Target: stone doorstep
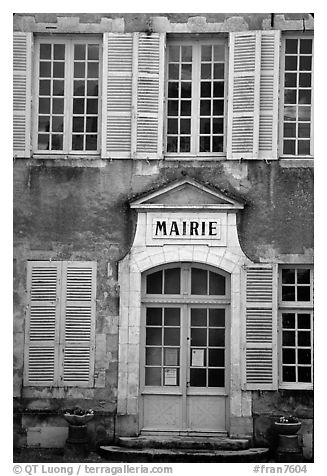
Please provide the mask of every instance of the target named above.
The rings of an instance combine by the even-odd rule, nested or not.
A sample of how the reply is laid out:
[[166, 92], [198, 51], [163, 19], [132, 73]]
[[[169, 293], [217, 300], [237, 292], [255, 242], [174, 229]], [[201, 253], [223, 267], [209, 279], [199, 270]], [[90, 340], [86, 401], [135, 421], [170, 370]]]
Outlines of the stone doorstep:
[[229, 462], [269, 462], [269, 448], [250, 448], [243, 450], [233, 450], [229, 451], [223, 450], [174, 449], [142, 448], [129, 448], [117, 446], [101, 446], [98, 450], [99, 455], [108, 461], [123, 462], [177, 462], [181, 463], [190, 462], [204, 463]]
[[119, 447], [135, 449], [146, 449], [150, 448], [163, 449], [191, 449], [200, 451], [203, 450], [212, 450], [229, 451], [244, 450], [250, 448], [250, 443], [249, 439], [242, 438], [212, 437], [178, 436], [154, 436], [125, 437], [119, 437], [116, 442]]

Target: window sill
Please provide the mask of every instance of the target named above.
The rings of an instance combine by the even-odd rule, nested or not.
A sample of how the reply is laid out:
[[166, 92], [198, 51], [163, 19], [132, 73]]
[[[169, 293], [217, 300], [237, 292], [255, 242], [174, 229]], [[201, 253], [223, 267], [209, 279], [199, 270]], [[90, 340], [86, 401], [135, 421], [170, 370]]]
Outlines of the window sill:
[[280, 163], [281, 167], [286, 168], [313, 168], [314, 166], [314, 160], [312, 156], [312, 158], [304, 157], [280, 157]]
[[281, 390], [290, 390], [294, 391], [299, 390], [299, 391], [308, 390], [313, 390], [313, 384], [280, 384], [278, 389]]

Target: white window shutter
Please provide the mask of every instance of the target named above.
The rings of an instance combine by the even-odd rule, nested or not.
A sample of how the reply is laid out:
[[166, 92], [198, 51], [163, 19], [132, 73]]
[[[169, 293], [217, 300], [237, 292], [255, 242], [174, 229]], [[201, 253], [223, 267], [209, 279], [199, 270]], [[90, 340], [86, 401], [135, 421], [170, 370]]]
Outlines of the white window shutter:
[[273, 31], [265, 32], [255, 31], [230, 33], [229, 95], [228, 118], [227, 159], [277, 159], [278, 91], [279, 59], [279, 32]]
[[95, 310], [96, 288], [96, 262], [64, 262], [62, 275], [63, 279], [63, 294], [61, 309], [62, 311], [59, 366], [61, 371], [61, 376], [62, 385], [67, 386], [93, 386], [94, 370], [95, 334]]
[[32, 33], [14, 32], [13, 39], [13, 152], [15, 157], [30, 157], [31, 152], [30, 147], [31, 113], [31, 63], [32, 41]]
[[246, 305], [243, 330], [243, 388], [247, 390], [272, 390], [277, 389], [278, 383], [277, 338], [277, 266], [261, 264], [246, 267]]
[[135, 35], [138, 39], [137, 44], [138, 55], [134, 57], [137, 64], [134, 69], [137, 79], [135, 82], [137, 102], [136, 107], [136, 117], [135, 132], [136, 138], [133, 153], [133, 157], [142, 159], [153, 158], [161, 158], [163, 151], [163, 99], [164, 77], [164, 34], [154, 33], [150, 35], [139, 33]]
[[27, 315], [25, 337], [25, 354], [24, 381], [25, 385], [30, 385], [37, 386], [54, 385], [58, 383], [58, 363], [59, 324], [60, 318], [59, 297], [61, 270], [60, 262], [47, 262], [41, 261], [39, 262], [28, 262], [27, 287], [28, 298]]
[[277, 159], [278, 127], [278, 101], [279, 67], [280, 31], [268, 31], [266, 32], [261, 32], [261, 65], [260, 80], [260, 106], [259, 129], [259, 159]]
[[132, 112], [132, 84], [133, 62], [133, 35], [120, 33], [104, 33], [103, 40], [103, 69], [102, 92], [102, 124], [101, 155], [105, 158], [131, 158], [131, 134]]

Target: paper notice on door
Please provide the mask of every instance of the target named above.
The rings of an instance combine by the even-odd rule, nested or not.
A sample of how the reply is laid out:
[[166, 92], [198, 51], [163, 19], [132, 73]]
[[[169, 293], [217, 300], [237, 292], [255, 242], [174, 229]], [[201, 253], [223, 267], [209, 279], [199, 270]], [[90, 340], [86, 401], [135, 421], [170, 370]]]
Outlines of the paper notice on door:
[[170, 385], [176, 386], [177, 384], [177, 369], [171, 369], [165, 368], [164, 371], [164, 385]]
[[191, 366], [202, 367], [204, 366], [204, 349], [192, 349], [192, 357]]

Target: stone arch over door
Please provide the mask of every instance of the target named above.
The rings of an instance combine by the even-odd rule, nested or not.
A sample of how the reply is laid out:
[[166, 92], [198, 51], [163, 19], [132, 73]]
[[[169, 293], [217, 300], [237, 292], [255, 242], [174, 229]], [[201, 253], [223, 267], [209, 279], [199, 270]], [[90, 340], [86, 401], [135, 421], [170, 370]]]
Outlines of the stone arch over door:
[[224, 271], [230, 274], [231, 295], [230, 316], [230, 335], [231, 341], [230, 380], [229, 419], [228, 432], [233, 435], [233, 418], [251, 417], [251, 398], [250, 393], [241, 391], [241, 328], [240, 321], [242, 313], [242, 283], [244, 279], [243, 267], [248, 261], [240, 248], [230, 251], [225, 248], [202, 246], [165, 245], [159, 248], [155, 247], [133, 247], [128, 255], [120, 262], [119, 269], [120, 298], [119, 341], [119, 362], [117, 415], [130, 422], [124, 430], [126, 434], [139, 434], [139, 388], [140, 364], [141, 280], [142, 273], [157, 266], [174, 263], [186, 262], [204, 264]]

